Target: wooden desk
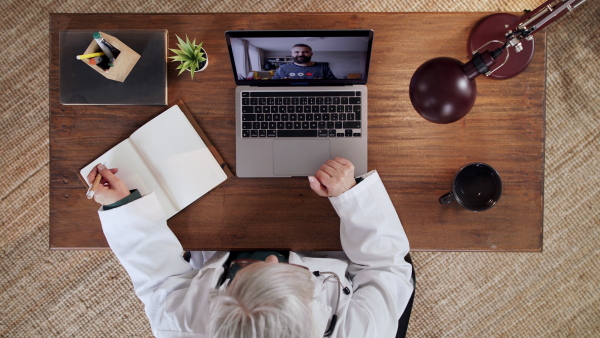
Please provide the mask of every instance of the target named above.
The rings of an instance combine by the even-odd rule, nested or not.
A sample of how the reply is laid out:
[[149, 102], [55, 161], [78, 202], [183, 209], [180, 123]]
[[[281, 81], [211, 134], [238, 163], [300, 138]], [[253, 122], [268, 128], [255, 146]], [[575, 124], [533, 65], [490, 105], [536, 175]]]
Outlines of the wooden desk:
[[[373, 29], [375, 33], [369, 83], [369, 168], [378, 170], [399, 214], [413, 250], [542, 251], [546, 36], [544, 32], [536, 34], [536, 53], [530, 66], [516, 78], [500, 81], [480, 77], [476, 80], [479, 93], [474, 107], [466, 118], [449, 125], [432, 124], [419, 116], [411, 106], [408, 93], [409, 81], [415, 69], [426, 60], [440, 56], [450, 56], [465, 62], [467, 37], [471, 28], [486, 13], [345, 13], [323, 14], [275, 13], [239, 14], [52, 14], [50, 29], [50, 247], [54, 249], [69, 248], [107, 248], [96, 212], [99, 206], [85, 198], [86, 189], [75, 175], [81, 168], [126, 137], [165, 108], [158, 106], [65, 106], [59, 104], [58, 35], [62, 29], [119, 29], [160, 28], [169, 30], [169, 47], [175, 47], [175, 34], [203, 41], [210, 58], [209, 68], [191, 80], [188, 73], [177, 77], [176, 64], [168, 64], [168, 101], [182, 99], [234, 172], [236, 167], [235, 148], [234, 83], [224, 36], [225, 30], [324, 29]], [[239, 249], [340, 250], [338, 217], [327, 200], [316, 196], [310, 189], [307, 180], [299, 178], [255, 179], [234, 179], [170, 219], [169, 225], [186, 249], [224, 250]], [[450, 189], [452, 176], [464, 164], [477, 161], [489, 163], [499, 171], [504, 183], [503, 196], [495, 207], [482, 213], [468, 212], [456, 204], [441, 206], [437, 199]]]

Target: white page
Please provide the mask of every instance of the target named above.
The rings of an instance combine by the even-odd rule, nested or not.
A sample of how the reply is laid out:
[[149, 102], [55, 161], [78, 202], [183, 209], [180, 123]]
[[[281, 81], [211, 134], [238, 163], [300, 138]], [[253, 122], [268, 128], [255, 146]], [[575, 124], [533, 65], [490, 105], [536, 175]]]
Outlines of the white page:
[[131, 139], [152, 170], [155, 176], [163, 186], [177, 207], [181, 210], [227, 179], [227, 176], [198, 134], [179, 107], [175, 105], [146, 124], [131, 135]]
[[[82, 169], [80, 173], [87, 182], [87, 176], [95, 165], [103, 162], [107, 168], [119, 168], [116, 176], [122, 180], [130, 190], [138, 189], [142, 196], [155, 191], [164, 212], [168, 219], [178, 212], [165, 191], [157, 181], [128, 138], [117, 145], [100, 157]], [[88, 185], [92, 184], [88, 181]]]

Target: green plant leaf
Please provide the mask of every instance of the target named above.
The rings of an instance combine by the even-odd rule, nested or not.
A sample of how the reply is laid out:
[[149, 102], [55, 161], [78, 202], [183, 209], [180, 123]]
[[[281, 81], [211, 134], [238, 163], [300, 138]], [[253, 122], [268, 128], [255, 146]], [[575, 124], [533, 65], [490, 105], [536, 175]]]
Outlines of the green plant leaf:
[[180, 62], [184, 62], [188, 60], [187, 58], [179, 56], [172, 56], [174, 57], [169, 57], [173, 59], [173, 62], [178, 61]]
[[182, 49], [188, 57], [193, 58], [194, 52], [193, 47], [188, 45], [184, 45], [183, 47], [182, 45]]
[[[179, 44], [183, 45], [184, 44], [186, 43], [177, 35], [176, 36], [179, 42]], [[186, 37], [187, 39], [187, 34]]]
[[169, 49], [173, 52], [178, 55], [183, 56], [187, 56], [187, 53], [183, 52], [185, 51], [174, 49]]

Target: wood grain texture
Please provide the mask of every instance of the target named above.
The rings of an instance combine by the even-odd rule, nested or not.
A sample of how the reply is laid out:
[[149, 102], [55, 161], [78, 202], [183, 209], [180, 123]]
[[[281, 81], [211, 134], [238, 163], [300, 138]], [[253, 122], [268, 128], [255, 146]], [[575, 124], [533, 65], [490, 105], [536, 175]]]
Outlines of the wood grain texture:
[[[464, 119], [449, 125], [438, 125], [425, 121], [413, 109], [408, 96], [408, 85], [413, 72], [422, 63], [437, 56], [448, 56], [467, 61], [466, 41], [470, 28], [486, 13], [371, 13], [297, 14], [285, 17], [278, 14], [228, 14], [52, 14], [50, 25], [50, 248], [107, 248], [96, 212], [99, 206], [85, 198], [86, 189], [77, 178], [77, 172], [95, 158], [115, 145], [165, 108], [157, 106], [65, 106], [59, 104], [58, 34], [61, 30], [98, 28], [106, 29], [160, 28], [169, 30], [169, 46], [175, 46], [175, 34], [203, 41], [210, 58], [209, 67], [192, 80], [187, 76], [177, 76], [176, 63], [168, 66], [168, 100], [182, 99], [235, 174], [235, 117], [234, 98], [235, 84], [223, 33], [227, 30], [278, 29], [374, 29], [375, 35], [368, 87], [369, 125], [369, 170], [377, 169], [399, 214], [413, 250], [542, 251], [546, 39], [545, 32], [536, 33], [536, 52], [530, 66], [516, 78], [501, 81], [477, 78], [478, 95], [474, 108]], [[312, 192], [306, 179], [294, 178], [268, 179], [234, 179], [197, 201], [169, 221], [169, 225], [186, 249], [220, 250], [241, 249], [341, 250], [339, 239], [339, 220], [330, 204]], [[454, 204], [441, 206], [436, 199], [450, 189], [452, 176], [463, 165], [471, 162], [487, 162], [500, 173], [504, 186], [503, 196], [495, 207], [482, 213], [471, 213]]]

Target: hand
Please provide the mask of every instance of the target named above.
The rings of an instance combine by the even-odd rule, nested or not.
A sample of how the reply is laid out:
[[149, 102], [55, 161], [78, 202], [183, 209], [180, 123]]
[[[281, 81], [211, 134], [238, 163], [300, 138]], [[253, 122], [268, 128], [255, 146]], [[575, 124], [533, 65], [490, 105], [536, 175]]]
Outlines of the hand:
[[337, 197], [357, 184], [354, 178], [354, 165], [347, 159], [337, 157], [333, 160], [329, 160], [321, 166], [314, 176], [309, 176], [310, 187], [320, 196], [329, 197]]
[[110, 169], [99, 163], [96, 167], [94, 167], [87, 177], [88, 182], [93, 182], [99, 171], [102, 178], [100, 183], [95, 191], [94, 196], [95, 201], [103, 205], [109, 205], [122, 199], [130, 194], [128, 187], [117, 177], [114, 175], [118, 172], [118, 168]]

